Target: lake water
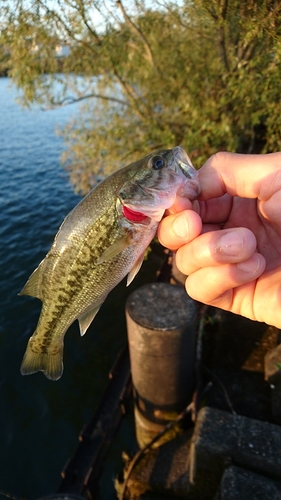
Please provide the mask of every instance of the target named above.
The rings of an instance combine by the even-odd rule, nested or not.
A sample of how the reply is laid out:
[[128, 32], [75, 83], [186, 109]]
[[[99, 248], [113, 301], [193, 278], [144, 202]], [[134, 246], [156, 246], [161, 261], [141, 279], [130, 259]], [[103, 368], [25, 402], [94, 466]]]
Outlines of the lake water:
[[[31, 499], [54, 493], [60, 482], [60, 473], [65, 463], [76, 447], [78, 434], [93, 412], [106, 385], [108, 372], [118, 352], [125, 343], [126, 337], [123, 303], [128, 292], [123, 283], [112, 292], [86, 335], [80, 339], [77, 322], [70, 328], [66, 336], [64, 359], [65, 370], [62, 378], [56, 382], [50, 381], [41, 373], [25, 377], [21, 376], [19, 369], [28, 339], [35, 329], [41, 306], [40, 300], [17, 295], [31, 273], [48, 251], [59, 226], [66, 215], [79, 201], [79, 196], [75, 195], [66, 175], [60, 165], [60, 156], [63, 149], [62, 138], [56, 135], [55, 128], [64, 124], [77, 109], [74, 105], [53, 111], [29, 110], [23, 109], [15, 103], [16, 92], [14, 88], [9, 88], [9, 79], [0, 77], [0, 281], [1, 323], [0, 328], [0, 490], [18, 497]], [[147, 280], [145, 274], [150, 264], [134, 283], [134, 288]], [[115, 498], [110, 480], [110, 492], [101, 493], [101, 498]], [[121, 447], [131, 440], [125, 431]], [[113, 464], [109, 474], [112, 479], [116, 471]]]

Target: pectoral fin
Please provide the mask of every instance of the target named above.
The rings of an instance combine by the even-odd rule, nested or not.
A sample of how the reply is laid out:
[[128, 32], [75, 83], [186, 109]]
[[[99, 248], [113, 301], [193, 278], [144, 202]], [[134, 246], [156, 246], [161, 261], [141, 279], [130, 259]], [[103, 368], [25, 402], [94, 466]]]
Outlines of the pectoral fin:
[[142, 265], [144, 257], [144, 252], [138, 259], [131, 270], [128, 274], [127, 278], [127, 282], [126, 286], [129, 286], [131, 282], [132, 282], [136, 275], [139, 271]]
[[126, 247], [130, 245], [130, 240], [129, 235], [125, 235], [125, 236], [118, 240], [105, 250], [99, 259], [97, 263], [98, 264], [100, 264], [110, 260], [123, 251]]
[[83, 336], [86, 332], [91, 323], [98, 312], [103, 302], [102, 302], [98, 304], [94, 304], [92, 308], [78, 318], [80, 331], [80, 335]]
[[35, 297], [43, 301], [42, 288], [42, 270], [44, 262], [44, 260], [43, 260], [31, 275], [23, 288], [19, 294], [20, 295], [26, 295]]

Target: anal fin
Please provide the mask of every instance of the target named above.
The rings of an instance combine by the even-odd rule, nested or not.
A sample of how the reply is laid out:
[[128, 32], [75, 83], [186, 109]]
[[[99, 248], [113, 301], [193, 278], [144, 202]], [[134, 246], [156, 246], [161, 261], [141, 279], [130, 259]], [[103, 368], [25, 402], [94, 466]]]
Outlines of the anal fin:
[[20, 292], [19, 295], [26, 295], [35, 297], [43, 301], [42, 290], [42, 269], [44, 261], [45, 260], [43, 260], [30, 276], [28, 280], [23, 288]]
[[100, 302], [100, 303], [96, 305], [96, 304], [93, 305], [90, 310], [89, 310], [83, 314], [78, 318], [80, 331], [80, 335], [83, 336], [86, 332], [94, 318], [98, 312], [103, 302]]
[[144, 252], [137, 260], [132, 268], [129, 273], [128, 273], [126, 286], [129, 286], [131, 282], [132, 282], [136, 275], [139, 271], [142, 265], [144, 257]]

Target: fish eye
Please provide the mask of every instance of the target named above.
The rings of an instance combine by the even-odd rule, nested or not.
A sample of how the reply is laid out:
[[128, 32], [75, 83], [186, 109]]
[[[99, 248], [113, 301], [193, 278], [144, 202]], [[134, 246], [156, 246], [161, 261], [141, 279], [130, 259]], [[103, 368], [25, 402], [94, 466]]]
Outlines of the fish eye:
[[166, 167], [166, 160], [161, 156], [155, 155], [157, 156], [152, 157], [151, 160], [151, 165], [153, 169], [157, 170], [162, 169], [165, 165]]

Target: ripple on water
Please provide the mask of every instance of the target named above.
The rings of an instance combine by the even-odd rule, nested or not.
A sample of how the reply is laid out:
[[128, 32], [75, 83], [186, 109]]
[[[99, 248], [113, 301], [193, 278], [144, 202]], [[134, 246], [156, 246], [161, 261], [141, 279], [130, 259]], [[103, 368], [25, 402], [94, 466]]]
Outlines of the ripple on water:
[[30, 377], [22, 377], [19, 370], [27, 339], [34, 330], [41, 306], [40, 300], [17, 295], [34, 269], [47, 252], [60, 224], [67, 213], [76, 205], [80, 198], [74, 194], [72, 188], [60, 167], [60, 157], [63, 147], [62, 139], [55, 135], [55, 124], [63, 125], [76, 108], [47, 112], [23, 110], [14, 102], [15, 90], [7, 91], [8, 79], [2, 78], [0, 82], [0, 220], [0, 297], [1, 311], [0, 334], [0, 441], [1, 445], [0, 464], [0, 488], [20, 497], [35, 498], [55, 491], [63, 464], [75, 445], [77, 432], [72, 423], [65, 426], [64, 449], [58, 447], [62, 430], [59, 422], [60, 412], [67, 416], [72, 384], [67, 379], [53, 385], [40, 374]]
[[0, 422], [0, 489], [22, 498], [39, 498], [55, 492], [60, 480], [60, 472], [77, 444], [77, 435], [97, 404], [107, 381], [108, 371], [125, 340], [124, 313], [119, 304], [125, 300], [125, 284], [112, 292], [87, 335], [80, 339], [77, 322], [67, 332], [65, 344], [65, 373], [57, 383], [49, 381], [40, 373], [27, 377], [20, 376], [20, 366], [28, 338], [35, 329], [41, 307], [40, 300], [17, 295], [31, 273], [48, 251], [59, 226], [66, 215], [78, 202], [80, 198], [74, 194], [65, 174], [59, 167], [59, 159], [63, 146], [61, 138], [54, 136], [55, 124], [63, 125], [76, 108], [72, 107], [48, 112], [22, 110], [14, 102], [15, 91], [7, 92], [8, 79], [0, 79], [0, 242], [0, 298], [1, 310], [0, 333], [0, 399], [1, 403]]

